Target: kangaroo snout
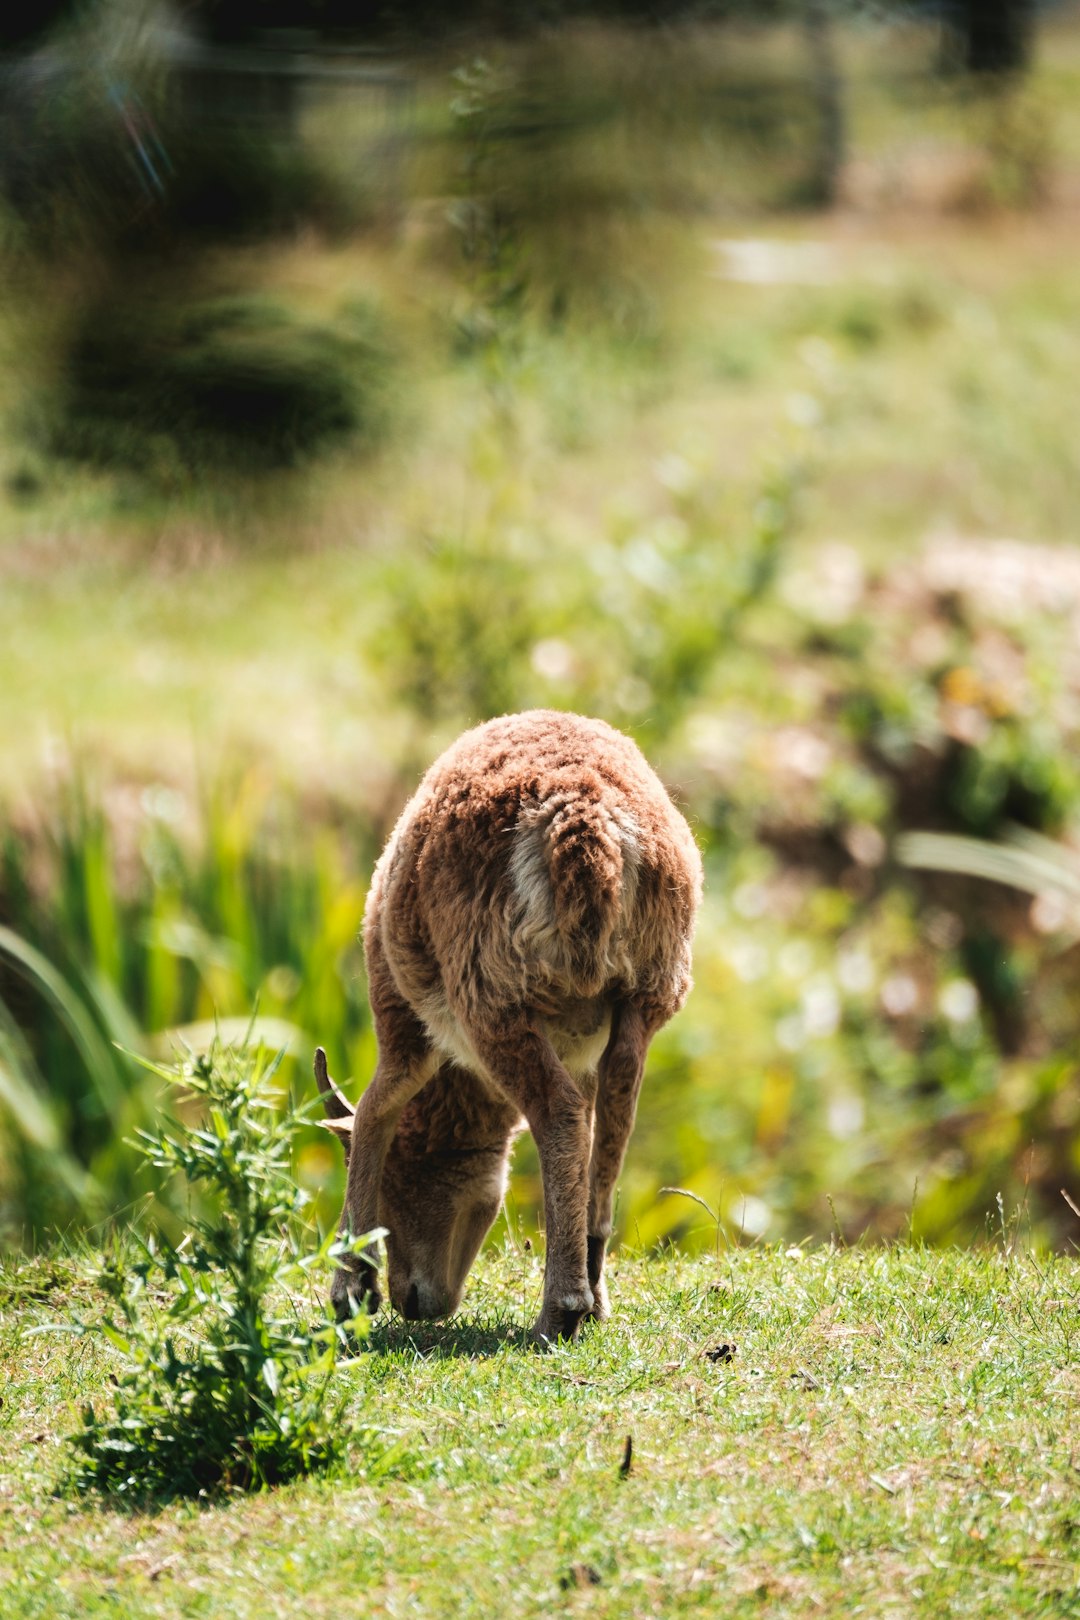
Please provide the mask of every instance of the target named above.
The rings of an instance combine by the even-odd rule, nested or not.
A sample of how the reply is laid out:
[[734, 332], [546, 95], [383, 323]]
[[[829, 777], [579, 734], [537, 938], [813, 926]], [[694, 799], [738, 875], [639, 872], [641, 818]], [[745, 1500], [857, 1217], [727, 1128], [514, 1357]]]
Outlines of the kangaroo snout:
[[436, 1320], [451, 1314], [455, 1304], [444, 1290], [421, 1279], [413, 1279], [409, 1284], [402, 1301], [394, 1300], [394, 1304], [406, 1321]]

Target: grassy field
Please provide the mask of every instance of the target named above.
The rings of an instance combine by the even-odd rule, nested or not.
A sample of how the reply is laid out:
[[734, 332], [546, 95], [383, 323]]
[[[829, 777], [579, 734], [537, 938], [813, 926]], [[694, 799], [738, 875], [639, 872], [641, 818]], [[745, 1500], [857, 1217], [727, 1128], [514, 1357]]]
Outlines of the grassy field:
[[[656, 337], [625, 349], [581, 331], [532, 331], [516, 385], [519, 430], [509, 445], [491, 434], [484, 380], [470, 364], [422, 375], [448, 339], [445, 329], [428, 333], [407, 436], [361, 468], [340, 457], [310, 476], [163, 498], [141, 489], [126, 511], [110, 478], [50, 470], [43, 495], [32, 502], [9, 495], [0, 510], [4, 638], [0, 652], [2, 779], [8, 798], [22, 799], [72, 744], [112, 773], [184, 781], [196, 766], [252, 758], [305, 790], [376, 807], [431, 721], [386, 710], [385, 689], [364, 651], [379, 632], [388, 558], [423, 567], [433, 545], [492, 527], [519, 529], [534, 547], [583, 553], [610, 537], [651, 527], [679, 506], [671, 481], [688, 480], [715, 533], [738, 531], [772, 462], [809, 441], [813, 472], [801, 516], [799, 552], [842, 541], [870, 562], [914, 554], [938, 533], [1064, 541], [1074, 538], [1075, 449], [1068, 410], [1080, 322], [1074, 267], [1080, 229], [1071, 219], [895, 222], [840, 215], [767, 230], [777, 249], [810, 241], [825, 255], [829, 286], [746, 286], [723, 279], [716, 224], [666, 227], [677, 270], [638, 268]], [[401, 245], [377, 265], [380, 279], [430, 302], [452, 294]], [[343, 288], [370, 285], [370, 253], [342, 251], [315, 260]], [[311, 255], [264, 251], [261, 275], [288, 285]], [[531, 680], [534, 702], [558, 697], [558, 682], [541, 670]], [[9, 476], [22, 458], [7, 446]]]
[[1007, 1233], [997, 1245], [936, 1253], [905, 1244], [877, 1249], [726, 1249], [697, 1260], [616, 1256], [612, 1271], [613, 1322], [574, 1345], [539, 1356], [523, 1340], [540, 1289], [541, 1255], [509, 1245], [481, 1257], [460, 1319], [414, 1332], [385, 1317], [338, 1377], [347, 1393], [348, 1459], [336, 1476], [254, 1496], [123, 1509], [64, 1493], [65, 1439], [83, 1402], [107, 1402], [112, 1353], [103, 1342], [58, 1334], [73, 1312], [91, 1321], [104, 1304], [79, 1253], [5, 1263], [0, 1278], [0, 1607], [11, 1619], [124, 1616], [537, 1615], [558, 1611], [607, 1615], [1046, 1617], [1080, 1615], [1077, 1312], [1080, 1276], [1075, 1257], [1036, 1257]]

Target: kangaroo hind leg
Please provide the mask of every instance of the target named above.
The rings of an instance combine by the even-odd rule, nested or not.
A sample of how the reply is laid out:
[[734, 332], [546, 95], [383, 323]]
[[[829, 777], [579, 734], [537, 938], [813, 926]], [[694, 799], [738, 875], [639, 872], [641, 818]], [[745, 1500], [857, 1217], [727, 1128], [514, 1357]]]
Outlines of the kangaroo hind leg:
[[603, 1271], [606, 1249], [612, 1230], [615, 1188], [634, 1123], [648, 1045], [658, 1023], [650, 1021], [641, 1007], [633, 1001], [622, 1002], [615, 1009], [608, 1043], [599, 1065], [595, 1105], [595, 1121], [589, 1170], [587, 1241], [587, 1270], [594, 1301], [591, 1314], [597, 1320], [605, 1320], [610, 1313]]

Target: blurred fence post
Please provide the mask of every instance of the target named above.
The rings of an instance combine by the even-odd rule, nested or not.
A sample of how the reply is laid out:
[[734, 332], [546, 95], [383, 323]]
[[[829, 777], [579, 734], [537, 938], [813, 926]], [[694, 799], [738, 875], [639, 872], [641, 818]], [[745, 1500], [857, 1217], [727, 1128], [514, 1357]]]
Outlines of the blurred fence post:
[[835, 47], [829, 0], [803, 0], [803, 26], [810, 59], [811, 85], [818, 118], [817, 144], [812, 167], [812, 184], [816, 200], [829, 207], [836, 201], [846, 153], [846, 132], [842, 80]]
[[1035, 10], [1034, 0], [956, 0], [950, 8], [949, 27], [955, 39], [955, 54], [961, 67], [972, 73], [1018, 73], [1026, 69], [1030, 63], [1034, 34]]

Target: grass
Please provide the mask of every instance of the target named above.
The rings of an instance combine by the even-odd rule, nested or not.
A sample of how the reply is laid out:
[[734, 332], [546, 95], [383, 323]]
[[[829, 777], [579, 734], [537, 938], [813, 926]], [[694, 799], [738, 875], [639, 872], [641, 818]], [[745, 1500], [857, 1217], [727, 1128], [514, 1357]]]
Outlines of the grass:
[[[1005, 784], [1034, 780], [1055, 837], [1076, 820], [1074, 622], [1028, 604], [1024, 624], [998, 621], [970, 584], [946, 610], [909, 572], [936, 535], [1075, 541], [1076, 218], [1069, 205], [1080, 155], [1079, 32], [1066, 15], [1040, 24], [1042, 60], [1008, 118], [929, 80], [919, 31], [844, 36], [853, 159], [842, 206], [826, 216], [769, 212], [799, 177], [798, 135], [768, 146], [748, 116], [766, 103], [711, 94], [728, 70], [783, 86], [793, 35], [664, 36], [645, 57], [606, 36], [549, 43], [574, 94], [542, 177], [486, 277], [466, 274], [447, 214], [468, 148], [449, 117], [450, 76], [424, 82], [400, 231], [329, 240], [317, 232], [208, 254], [193, 297], [234, 287], [312, 332], [356, 304], [377, 307], [401, 354], [403, 411], [394, 436], [361, 459], [347, 447], [288, 477], [235, 470], [173, 483], [50, 461], [17, 431], [29, 395], [52, 382], [71, 287], [10, 284], [0, 319], [0, 692], [0, 790], [11, 884], [0, 909], [110, 1037], [120, 1013], [149, 1051], [175, 1023], [259, 1009], [294, 1028], [300, 1050], [326, 1040], [359, 1087], [372, 1063], [355, 937], [371, 856], [424, 762], [489, 700], [584, 702], [638, 729], [691, 806], [710, 861], [694, 1001], [656, 1045], [621, 1192], [620, 1221], [639, 1246], [612, 1261], [613, 1322], [543, 1357], [525, 1343], [542, 1282], [533, 1163], [519, 1165], [509, 1219], [477, 1264], [461, 1318], [420, 1330], [385, 1316], [334, 1376], [345, 1454], [329, 1475], [254, 1494], [134, 1505], [71, 1491], [69, 1443], [87, 1401], [107, 1411], [122, 1366], [105, 1336], [62, 1331], [109, 1314], [91, 1239], [0, 1260], [0, 1613], [15, 1620], [93, 1616], [602, 1615], [1080, 1617], [1076, 1225], [1056, 1189], [1076, 1186], [1076, 957], [1002, 894], [918, 887], [878, 859], [904, 821], [892, 790], [905, 758], [948, 759], [956, 719], [989, 729], [971, 798], [1000, 815]], [[63, 1033], [36, 1031], [15, 1113], [32, 1153], [4, 1120], [3, 1183], [77, 1199], [133, 1124], [90, 1096]], [[807, 468], [776, 591], [703, 674], [694, 633], [744, 562], [768, 478], [797, 455]], [[754, 285], [727, 279], [719, 241], [811, 244], [825, 280]], [[720, 1210], [724, 1233], [837, 1234], [839, 1246], [727, 1247], [671, 1181]], [[342, 1167], [321, 1137], [300, 1149], [299, 1177], [332, 1219]], [[840, 623], [818, 600], [837, 541], [867, 578]], [[85, 837], [63, 815], [72, 755], [108, 831]], [[1030, 1251], [1010, 1229], [988, 1241], [984, 1213], [1029, 1191]], [[1007, 1050], [994, 1042], [1011, 972], [1030, 1025]], [[519, 132], [482, 183], [510, 186], [529, 158]], [[910, 1240], [843, 1247], [860, 1230]], [[694, 1256], [650, 1252], [673, 1232]], [[1016, 706], [997, 713], [1002, 668]]]
[[[1076, 230], [1070, 223], [924, 222], [919, 229], [883, 222], [866, 245], [843, 216], [768, 233], [824, 241], [837, 277], [831, 288], [749, 287], [714, 279], [713, 226], [671, 226], [664, 234], [692, 263], [674, 285], [648, 279], [667, 331], [661, 346], [613, 354], [610, 345], [576, 332], [534, 331], [517, 387], [522, 432], [509, 452], [488, 441], [483, 380], [471, 366], [436, 364], [447, 333], [431, 335], [408, 437], [361, 471], [343, 455], [302, 482], [198, 491], [178, 500], [114, 486], [95, 474], [49, 469], [33, 499], [17, 492], [25, 455], [9, 443], [3, 457], [11, 484], [0, 502], [3, 637], [0, 681], [15, 698], [0, 717], [0, 786], [8, 797], [39, 774], [51, 740], [74, 734], [125, 771], [183, 773], [197, 744], [203, 759], [255, 754], [292, 779], [340, 781], [359, 745], [392, 765], [403, 754], [400, 719], [380, 715], [379, 684], [363, 651], [380, 624], [379, 570], [386, 555], [418, 568], [446, 524], [471, 526], [497, 502], [501, 522], [583, 549], [614, 526], [645, 525], [670, 505], [662, 469], [677, 456], [718, 496], [714, 523], [729, 531], [807, 397], [824, 412], [801, 544], [841, 538], [874, 559], [914, 551], [940, 530], [1058, 540], [1072, 536], [1075, 459], [1067, 407], [1077, 362]], [[383, 270], [434, 301], [451, 295], [402, 245], [390, 252]], [[332, 256], [342, 287], [363, 271], [368, 252]], [[296, 256], [277, 254], [277, 273], [287, 281]]]
[[916, 1245], [861, 1249], [738, 1249], [695, 1260], [618, 1255], [613, 1264], [613, 1323], [543, 1357], [524, 1347], [524, 1327], [540, 1287], [541, 1255], [510, 1245], [480, 1258], [460, 1319], [418, 1330], [382, 1317], [363, 1352], [338, 1372], [346, 1397], [347, 1459], [334, 1477], [253, 1496], [119, 1513], [102, 1500], [57, 1494], [74, 1405], [103, 1396], [113, 1361], [107, 1344], [33, 1331], [103, 1309], [79, 1252], [3, 1265], [0, 1385], [0, 1606], [6, 1616], [328, 1616], [344, 1612], [443, 1616], [575, 1612], [605, 1615], [809, 1616], [821, 1613], [1046, 1617], [1080, 1615], [1076, 1428], [1079, 1273], [1075, 1256], [1036, 1257], [1007, 1235], [999, 1244], [933, 1254]]

